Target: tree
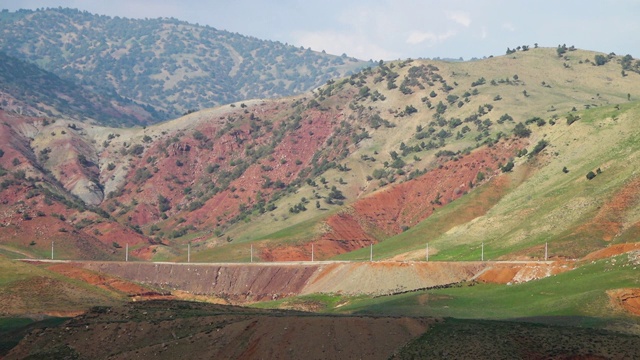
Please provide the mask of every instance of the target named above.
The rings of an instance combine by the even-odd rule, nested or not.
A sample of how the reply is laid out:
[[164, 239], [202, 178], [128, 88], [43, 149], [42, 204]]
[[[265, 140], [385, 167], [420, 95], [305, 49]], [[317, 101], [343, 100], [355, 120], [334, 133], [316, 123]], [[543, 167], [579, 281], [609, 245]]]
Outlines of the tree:
[[360, 98], [365, 98], [369, 96], [370, 92], [370, 88], [367, 86], [363, 86], [365, 87], [360, 88], [359, 93]]
[[505, 172], [509, 172], [513, 169], [514, 165], [513, 161], [509, 161], [508, 163], [501, 167], [502, 172], [507, 173]]
[[586, 176], [587, 180], [591, 180], [596, 177], [596, 174], [592, 171], [591, 171], [586, 174]]
[[164, 212], [169, 210], [170, 209], [171, 209], [170, 201], [168, 199], [161, 195], [158, 195], [158, 207], [160, 212]]
[[594, 56], [594, 61], [597, 66], [601, 66], [607, 63], [608, 59], [603, 55], [599, 54]]
[[516, 124], [516, 125], [513, 130], [514, 135], [521, 138], [526, 138], [530, 136], [531, 132], [531, 130], [527, 128], [524, 124], [520, 122], [521, 123]]

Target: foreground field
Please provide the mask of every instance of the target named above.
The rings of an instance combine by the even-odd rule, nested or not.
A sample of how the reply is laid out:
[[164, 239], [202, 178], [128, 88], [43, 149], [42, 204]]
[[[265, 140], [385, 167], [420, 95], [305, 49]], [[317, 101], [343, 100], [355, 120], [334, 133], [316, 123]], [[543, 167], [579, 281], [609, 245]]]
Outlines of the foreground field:
[[378, 359], [441, 358], [490, 358], [494, 359], [513, 358], [543, 359], [554, 358], [637, 358], [640, 354], [640, 337], [608, 331], [497, 321], [489, 321], [396, 317], [321, 315], [299, 312], [251, 309], [198, 303], [171, 301], [151, 301], [116, 307], [96, 307], [86, 314], [72, 319], [60, 327], [36, 331], [24, 339], [6, 358], [10, 359], [37, 358], [70, 358], [83, 359], [98, 358], [127, 359], [135, 357], [165, 359], [236, 358], [250, 359], [275, 358], [301, 359], [356, 358]]

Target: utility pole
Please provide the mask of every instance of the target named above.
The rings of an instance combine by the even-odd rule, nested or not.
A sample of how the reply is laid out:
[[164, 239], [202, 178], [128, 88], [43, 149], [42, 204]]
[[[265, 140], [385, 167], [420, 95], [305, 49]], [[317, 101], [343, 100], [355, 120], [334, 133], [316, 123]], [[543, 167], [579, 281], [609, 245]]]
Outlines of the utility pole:
[[311, 247], [311, 261], [314, 262], [314, 245], [312, 242]]
[[125, 261], [128, 262], [128, 243], [126, 243], [125, 252]]
[[54, 241], [52, 241], [51, 244], [51, 260], [55, 259], [54, 258]]
[[251, 253], [250, 258], [251, 264], [253, 261], [253, 246], [251, 243], [251, 247], [250, 251]]
[[188, 244], [188, 255], [187, 262], [190, 263], [190, 241]]
[[481, 261], [484, 261], [484, 242], [482, 242], [481, 253]]
[[427, 242], [426, 247], [426, 260], [428, 263], [429, 259], [429, 245]]
[[370, 246], [370, 262], [374, 261], [373, 260], [373, 243], [371, 243]]
[[548, 259], [548, 242], [545, 242], [545, 261], [549, 260]]

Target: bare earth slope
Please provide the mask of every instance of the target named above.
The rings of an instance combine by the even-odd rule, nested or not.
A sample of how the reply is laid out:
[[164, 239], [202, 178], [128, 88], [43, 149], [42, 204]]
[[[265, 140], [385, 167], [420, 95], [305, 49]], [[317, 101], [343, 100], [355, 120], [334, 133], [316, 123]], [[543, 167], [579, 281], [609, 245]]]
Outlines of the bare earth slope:
[[[29, 335], [5, 358], [18, 359], [33, 356], [61, 358], [67, 356], [83, 359], [96, 358], [127, 359], [133, 358], [182, 359], [226, 358], [251, 359], [340, 359], [351, 358], [386, 359], [410, 340], [424, 333], [435, 320], [415, 318], [357, 317], [327, 316], [278, 311], [269, 311], [182, 302], [158, 302], [136, 303], [117, 308], [97, 308], [57, 329], [49, 329]], [[125, 318], [131, 320], [125, 323], [120, 322]]]
[[[511, 263], [471, 262], [452, 263], [446, 262], [378, 262], [357, 263], [342, 262], [264, 263], [225, 264], [90, 262], [79, 262], [71, 265], [115, 276], [170, 291], [180, 290], [199, 295], [206, 295], [224, 298], [232, 304], [270, 300], [291, 296], [319, 293], [378, 296], [448, 285], [472, 280], [482, 275], [480, 281], [505, 283], [510, 282], [518, 283], [546, 277], [572, 269], [571, 264], [560, 263], [530, 262]], [[504, 274], [499, 277], [489, 275], [492, 273]]]

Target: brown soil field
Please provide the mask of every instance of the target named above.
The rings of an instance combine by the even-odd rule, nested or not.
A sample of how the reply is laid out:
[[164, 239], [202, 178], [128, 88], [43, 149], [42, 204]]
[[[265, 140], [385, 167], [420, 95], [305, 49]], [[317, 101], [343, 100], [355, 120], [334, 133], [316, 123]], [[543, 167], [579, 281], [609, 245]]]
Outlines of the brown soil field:
[[140, 358], [175, 359], [387, 359], [408, 342], [424, 333], [437, 319], [416, 318], [312, 315], [308, 313], [250, 309], [208, 304], [171, 301], [136, 302], [119, 307], [100, 307], [73, 319], [60, 327], [34, 331], [7, 355], [5, 359], [22, 359], [32, 355], [44, 358], [99, 358], [122, 359]]

